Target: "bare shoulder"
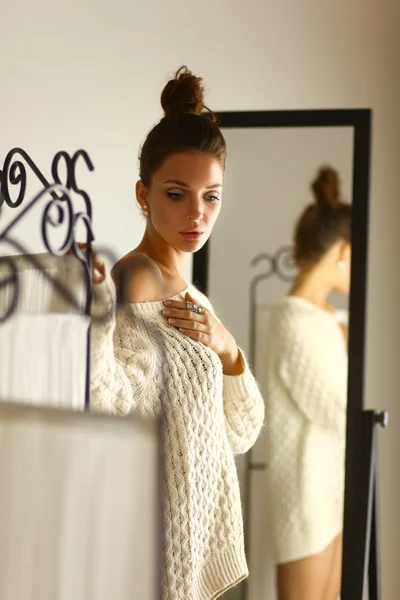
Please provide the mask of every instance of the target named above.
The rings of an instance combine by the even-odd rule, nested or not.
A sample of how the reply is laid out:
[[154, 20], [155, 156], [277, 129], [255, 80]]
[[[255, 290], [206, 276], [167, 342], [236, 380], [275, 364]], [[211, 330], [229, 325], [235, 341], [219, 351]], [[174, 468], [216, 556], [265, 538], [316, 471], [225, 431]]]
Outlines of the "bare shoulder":
[[111, 272], [111, 274], [117, 290], [118, 301], [132, 303], [157, 301], [164, 298], [165, 283], [163, 275], [158, 265], [146, 255], [139, 253], [133, 252], [126, 255], [115, 264]]

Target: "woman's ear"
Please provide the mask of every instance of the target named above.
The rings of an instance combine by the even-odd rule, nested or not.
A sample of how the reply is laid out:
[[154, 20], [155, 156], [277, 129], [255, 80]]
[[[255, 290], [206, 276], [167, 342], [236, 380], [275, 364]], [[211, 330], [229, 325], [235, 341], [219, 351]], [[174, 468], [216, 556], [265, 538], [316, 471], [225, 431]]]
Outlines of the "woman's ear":
[[351, 260], [351, 244], [348, 242], [343, 240], [341, 243], [340, 248], [340, 259], [344, 261], [345, 261], [346, 264], [350, 264]]
[[342, 270], [345, 268], [349, 270], [351, 266], [351, 244], [344, 240], [340, 240], [335, 244], [334, 249], [334, 259], [337, 266]]
[[149, 212], [149, 207], [147, 201], [148, 190], [144, 185], [142, 181], [143, 180], [138, 180], [136, 184], [136, 197], [140, 207], [142, 211], [145, 216], [148, 216]]

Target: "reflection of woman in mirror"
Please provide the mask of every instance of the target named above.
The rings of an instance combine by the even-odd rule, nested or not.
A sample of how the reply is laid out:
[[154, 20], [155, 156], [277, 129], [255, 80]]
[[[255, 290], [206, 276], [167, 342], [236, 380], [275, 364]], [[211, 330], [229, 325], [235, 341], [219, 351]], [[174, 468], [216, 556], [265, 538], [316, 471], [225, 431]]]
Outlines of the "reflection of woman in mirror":
[[345, 434], [347, 386], [347, 326], [338, 322], [335, 311], [329, 302], [331, 292], [349, 295], [351, 246], [350, 242], [351, 206], [341, 200], [338, 174], [330, 167], [321, 168], [312, 186], [315, 202], [304, 210], [295, 228], [295, 258], [299, 272], [290, 293], [275, 306], [271, 314], [269, 337], [267, 413], [268, 473], [268, 508], [273, 547], [276, 559], [279, 600], [336, 600], [340, 592], [341, 578], [342, 532], [344, 492]]
[[[247, 576], [239, 489], [234, 454], [246, 452], [255, 442], [263, 422], [264, 404], [245, 358], [230, 333], [215, 316], [207, 298], [185, 281], [184, 271], [187, 257], [201, 248], [209, 237], [220, 211], [226, 151], [225, 141], [212, 113], [204, 106], [201, 80], [183, 67], [165, 88], [160, 99], [166, 116], [149, 132], [140, 152], [140, 179], [136, 185], [137, 199], [146, 220], [146, 229], [140, 245], [121, 259], [113, 269], [112, 275], [122, 301], [114, 318], [92, 328], [92, 403], [96, 409], [123, 415], [133, 414], [154, 415], [159, 412], [159, 400], [163, 396], [164, 438], [163, 595], [164, 600], [214, 599]], [[112, 283], [108, 275], [95, 284], [96, 294], [115, 302]], [[105, 270], [99, 263], [100, 274]]]

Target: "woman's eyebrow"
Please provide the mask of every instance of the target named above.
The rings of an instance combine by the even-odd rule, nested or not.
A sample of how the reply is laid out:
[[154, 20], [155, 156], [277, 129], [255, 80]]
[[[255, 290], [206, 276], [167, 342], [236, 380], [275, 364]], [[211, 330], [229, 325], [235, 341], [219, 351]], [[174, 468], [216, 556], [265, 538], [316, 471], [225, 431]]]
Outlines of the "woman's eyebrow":
[[[182, 187], [189, 188], [190, 186], [186, 183], [180, 180], [175, 179], [171, 179], [171, 180], [164, 181], [163, 184], [174, 184], [178, 185]], [[212, 189], [220, 187], [222, 187], [222, 185], [221, 183], [217, 183], [206, 187], [206, 189]]]

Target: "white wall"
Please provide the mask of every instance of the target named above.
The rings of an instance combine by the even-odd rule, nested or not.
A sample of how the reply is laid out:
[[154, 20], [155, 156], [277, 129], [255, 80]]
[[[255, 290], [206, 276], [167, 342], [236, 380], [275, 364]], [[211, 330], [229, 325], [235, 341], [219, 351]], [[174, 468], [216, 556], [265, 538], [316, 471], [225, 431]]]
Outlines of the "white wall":
[[215, 109], [321, 108], [326, 107], [373, 107], [374, 129], [367, 374], [367, 399], [369, 406], [389, 408], [392, 426], [380, 436], [380, 469], [383, 600], [398, 598], [400, 471], [395, 465], [400, 453], [400, 410], [397, 396], [400, 385], [398, 358], [400, 351], [400, 320], [397, 301], [400, 294], [400, 271], [398, 267], [400, 208], [398, 197], [400, 186], [400, 70], [398, 66], [400, 4], [395, 0], [339, 0], [329, 3], [313, 0], [247, 0], [203, 0], [202, 4], [188, 0], [101, 1], [58, 3], [49, 0], [25, 1], [2, 7], [0, 114], [0, 157], [12, 146], [23, 145], [44, 168], [56, 150], [86, 148], [97, 168], [90, 180], [98, 239], [109, 241], [120, 255], [137, 242], [143, 227], [133, 202], [137, 149], [147, 130], [160, 116], [158, 97], [168, 73], [184, 63], [205, 76], [210, 92], [207, 103]]

